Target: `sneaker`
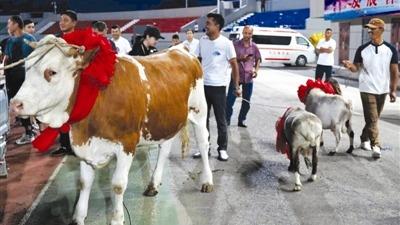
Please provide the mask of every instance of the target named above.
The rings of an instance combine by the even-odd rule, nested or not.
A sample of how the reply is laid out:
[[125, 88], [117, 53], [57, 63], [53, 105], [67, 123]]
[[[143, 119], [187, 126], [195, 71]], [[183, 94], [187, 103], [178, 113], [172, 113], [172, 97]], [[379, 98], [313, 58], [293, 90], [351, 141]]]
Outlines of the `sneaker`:
[[372, 150], [371, 147], [370, 141], [364, 141], [366, 142], [362, 142], [360, 145], [360, 148], [367, 151], [371, 151]]
[[219, 150], [219, 153], [218, 160], [223, 161], [227, 161], [229, 157], [226, 150]]
[[[198, 152], [194, 153], [192, 156], [194, 159], [201, 158], [201, 154], [199, 150]], [[211, 156], [211, 152], [209, 148], [208, 154], [209, 158]]]
[[32, 142], [35, 138], [36, 137], [32, 134], [28, 135], [29, 134], [24, 134], [18, 139], [17, 139], [15, 143], [18, 145], [24, 145]]
[[373, 146], [372, 149], [372, 157], [376, 159], [380, 158], [381, 156], [381, 148], [378, 146]]
[[243, 121], [239, 121], [238, 124], [239, 127], [247, 128], [247, 126]]
[[55, 156], [70, 155], [75, 155], [71, 148], [64, 147], [60, 147], [60, 148], [52, 152], [51, 151], [51, 155]]
[[36, 123], [32, 123], [32, 125], [31, 125], [34, 130], [40, 130], [40, 126]]

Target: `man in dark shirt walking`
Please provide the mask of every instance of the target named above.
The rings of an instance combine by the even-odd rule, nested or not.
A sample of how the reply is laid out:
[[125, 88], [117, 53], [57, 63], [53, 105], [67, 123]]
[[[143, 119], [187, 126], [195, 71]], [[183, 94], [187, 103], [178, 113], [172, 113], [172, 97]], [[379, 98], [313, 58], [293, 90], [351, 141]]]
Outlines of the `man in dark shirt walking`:
[[[11, 16], [8, 21], [7, 27], [9, 32], [11, 36], [7, 41], [4, 52], [5, 54], [5, 65], [11, 64], [20, 60], [28, 56], [33, 50], [25, 41], [35, 41], [35, 38], [31, 35], [23, 32], [24, 25], [21, 17], [17, 16]], [[25, 79], [25, 66], [26, 65], [22, 64], [9, 69], [4, 71], [6, 79], [7, 93], [9, 99], [12, 99], [17, 93]], [[21, 145], [30, 143], [35, 137], [29, 117], [26, 119], [20, 119], [21, 122], [25, 129], [25, 133], [18, 139], [16, 140], [16, 144]]]

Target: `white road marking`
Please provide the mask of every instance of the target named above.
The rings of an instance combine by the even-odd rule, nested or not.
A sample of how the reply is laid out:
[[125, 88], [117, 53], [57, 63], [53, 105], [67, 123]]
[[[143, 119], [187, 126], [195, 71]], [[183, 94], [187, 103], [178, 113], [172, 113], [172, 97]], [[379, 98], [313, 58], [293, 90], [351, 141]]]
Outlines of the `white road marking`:
[[21, 220], [18, 225], [24, 225], [28, 220], [32, 213], [41, 201], [48, 189], [55, 179], [59, 172], [61, 168], [64, 164], [67, 158], [67, 156], [64, 156], [64, 157], [57, 167], [56, 168], [48, 180], [45, 186], [44, 186], [39, 194], [34, 201], [31, 206], [27, 211], [24, 216]]

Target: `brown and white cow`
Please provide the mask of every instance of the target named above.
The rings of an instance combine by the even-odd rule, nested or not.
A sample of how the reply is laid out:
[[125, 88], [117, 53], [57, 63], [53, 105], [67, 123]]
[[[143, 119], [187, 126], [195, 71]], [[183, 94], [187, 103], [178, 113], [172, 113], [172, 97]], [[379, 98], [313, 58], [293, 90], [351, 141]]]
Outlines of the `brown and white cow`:
[[[199, 61], [182, 48], [175, 47], [165, 52], [152, 56], [135, 58], [127, 56], [119, 56], [115, 68], [115, 73], [110, 85], [100, 93], [93, 108], [88, 117], [77, 123], [73, 124], [70, 133], [72, 147], [76, 155], [82, 160], [80, 165], [81, 173], [80, 178], [81, 186], [80, 195], [73, 218], [74, 222], [79, 225], [83, 224], [87, 213], [89, 196], [96, 169], [106, 166], [111, 159], [116, 158], [116, 169], [112, 178], [112, 187], [115, 201], [111, 224], [120, 225], [124, 224], [123, 197], [128, 181], [128, 173], [138, 144], [148, 142], [159, 143], [161, 147], [155, 170], [145, 194], [151, 196], [156, 195], [161, 182], [163, 167], [171, 148], [171, 144], [189, 119], [194, 126], [195, 137], [201, 151], [203, 163], [201, 192], [211, 192], [213, 188], [213, 181], [208, 159], [208, 132], [206, 126], [207, 107], [204, 94], [202, 72]], [[83, 57], [67, 57], [64, 52], [70, 52], [71, 48], [64, 41], [53, 36], [47, 36], [39, 42], [39, 46], [50, 46], [35, 49], [33, 53], [39, 55], [30, 59], [26, 63], [27, 70], [26, 79], [17, 95], [12, 100], [14, 111], [21, 116], [35, 116], [44, 123], [48, 123], [52, 127], [56, 127], [67, 121], [70, 106], [74, 102], [79, 76], [74, 76], [78, 64], [82, 64]], [[44, 72], [52, 71], [51, 79], [45, 79]], [[52, 45], [54, 41], [64, 45]]]

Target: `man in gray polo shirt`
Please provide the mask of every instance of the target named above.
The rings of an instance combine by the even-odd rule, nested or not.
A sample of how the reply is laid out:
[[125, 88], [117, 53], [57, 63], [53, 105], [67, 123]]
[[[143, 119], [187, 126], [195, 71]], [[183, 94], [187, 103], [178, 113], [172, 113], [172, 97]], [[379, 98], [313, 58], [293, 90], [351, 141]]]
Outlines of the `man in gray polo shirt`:
[[383, 34], [385, 25], [384, 21], [378, 18], [372, 18], [366, 26], [370, 35], [371, 41], [360, 46], [357, 50], [353, 63], [347, 60], [343, 61], [345, 67], [354, 72], [359, 72], [359, 87], [363, 108], [365, 122], [365, 126], [362, 132], [361, 139], [361, 148], [368, 150], [372, 150], [372, 158], [381, 158], [381, 150], [379, 138], [378, 121], [383, 108], [387, 93], [389, 93], [391, 103], [396, 101], [396, 89], [398, 77], [398, 57], [396, 49], [390, 44], [383, 40]]

